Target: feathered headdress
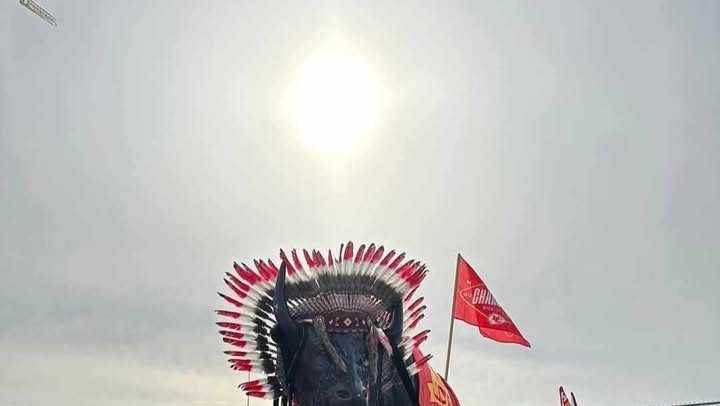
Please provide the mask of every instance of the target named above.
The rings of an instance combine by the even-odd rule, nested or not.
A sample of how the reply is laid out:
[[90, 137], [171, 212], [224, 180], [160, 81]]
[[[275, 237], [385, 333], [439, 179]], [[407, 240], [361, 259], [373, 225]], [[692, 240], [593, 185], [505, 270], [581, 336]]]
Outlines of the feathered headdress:
[[[397, 255], [394, 249], [386, 253], [382, 246], [362, 244], [354, 253], [353, 242], [348, 242], [346, 246], [340, 245], [340, 257], [334, 257], [330, 250], [326, 257], [316, 250], [302, 250], [304, 263], [293, 248], [290, 258], [281, 250], [279, 259], [287, 272], [284, 293], [290, 317], [295, 321], [323, 321], [325, 325], [317, 326], [331, 332], [360, 332], [373, 330], [379, 333], [379, 342], [390, 349], [382, 330], [393, 323], [393, 310], [402, 304], [402, 336], [396, 345], [403, 358], [409, 375], [414, 375], [431, 356], [412, 361], [413, 349], [418, 347], [428, 338], [429, 329], [415, 334], [415, 329], [424, 315], [423, 297], [413, 299], [414, 295], [427, 273], [427, 268], [418, 261], [405, 259], [405, 253]], [[273, 310], [273, 298], [280, 269], [271, 260], [254, 260], [255, 270], [246, 265], [234, 263], [234, 273], [226, 273], [225, 283], [232, 290], [230, 294], [218, 293], [225, 301], [234, 306], [234, 310], [216, 310], [223, 319], [217, 323], [224, 342], [233, 347], [226, 352], [231, 368], [240, 371], [253, 371], [265, 373], [266, 377], [241, 384], [241, 388], [250, 396], [270, 399], [283, 396], [282, 372], [278, 366], [279, 343], [274, 340], [269, 331], [278, 323]]]

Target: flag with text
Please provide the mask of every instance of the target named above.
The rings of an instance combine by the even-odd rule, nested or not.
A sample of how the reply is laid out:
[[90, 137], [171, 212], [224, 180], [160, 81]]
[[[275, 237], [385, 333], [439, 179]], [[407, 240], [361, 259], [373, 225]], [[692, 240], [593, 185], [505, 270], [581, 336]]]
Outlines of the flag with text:
[[485, 337], [503, 343], [514, 343], [530, 347], [530, 343], [524, 338], [514, 323], [498, 303], [486, 285], [472, 268], [463, 258], [459, 255], [455, 296], [455, 308], [453, 316], [479, 328], [480, 333]]

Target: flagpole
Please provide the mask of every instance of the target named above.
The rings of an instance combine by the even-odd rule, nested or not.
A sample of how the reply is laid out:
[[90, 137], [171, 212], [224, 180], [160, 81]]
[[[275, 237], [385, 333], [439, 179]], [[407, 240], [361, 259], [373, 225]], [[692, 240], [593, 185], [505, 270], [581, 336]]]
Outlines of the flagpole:
[[456, 304], [458, 277], [460, 261], [461, 257], [458, 252], [456, 265], [455, 280], [452, 294], [453, 296], [453, 300], [451, 313], [450, 318], [450, 324], [448, 346], [446, 358], [445, 372], [444, 377], [445, 381], [448, 381], [449, 368], [451, 349], [453, 334], [454, 320], [454, 316]]

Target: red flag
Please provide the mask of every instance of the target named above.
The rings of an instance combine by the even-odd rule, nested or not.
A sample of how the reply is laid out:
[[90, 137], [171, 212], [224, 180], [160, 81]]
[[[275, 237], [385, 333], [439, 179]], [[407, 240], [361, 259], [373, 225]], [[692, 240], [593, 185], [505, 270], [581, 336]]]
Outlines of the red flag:
[[562, 386], [559, 387], [560, 402], [560, 406], [572, 406], [569, 400], [566, 395]]
[[[442, 377], [430, 367], [429, 363], [426, 363], [420, 367], [418, 374], [419, 396], [419, 402], [420, 406], [461, 406], [454, 392]], [[422, 359], [423, 355], [420, 350], [416, 347], [413, 351], [416, 360]]]
[[481, 334], [485, 337], [502, 343], [516, 343], [530, 348], [530, 343], [525, 339], [510, 318], [500, 306], [484, 283], [472, 268], [460, 255], [458, 261], [454, 317], [478, 327]]

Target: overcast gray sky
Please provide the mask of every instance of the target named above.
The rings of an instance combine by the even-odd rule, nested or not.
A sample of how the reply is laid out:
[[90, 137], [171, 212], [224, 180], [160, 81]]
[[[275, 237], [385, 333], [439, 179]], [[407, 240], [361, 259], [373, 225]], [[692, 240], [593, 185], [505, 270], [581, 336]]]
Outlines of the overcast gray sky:
[[[55, 29], [12, 0], [0, 3], [0, 404], [9, 406], [236, 405], [245, 401], [236, 386], [244, 378], [226, 368], [213, 323], [222, 274], [236, 260], [275, 256], [279, 247], [337, 248], [342, 241], [373, 241], [403, 250], [427, 263], [432, 270], [423, 287], [431, 308], [423, 324], [434, 331], [425, 348], [436, 355], [433, 366], [443, 369], [455, 258], [459, 251], [472, 263], [534, 347], [530, 349], [486, 341], [471, 326], [457, 324], [450, 381], [464, 405], [556, 405], [558, 384], [575, 392], [583, 405], [641, 405], [720, 398], [720, 65], [720, 1], [587, 2], [317, 2], [288, 4], [265, 2], [41, 1], [58, 19]], [[301, 66], [321, 52], [348, 54], [372, 71], [374, 122], [348, 150], [335, 150], [309, 143], [288, 106]]]

